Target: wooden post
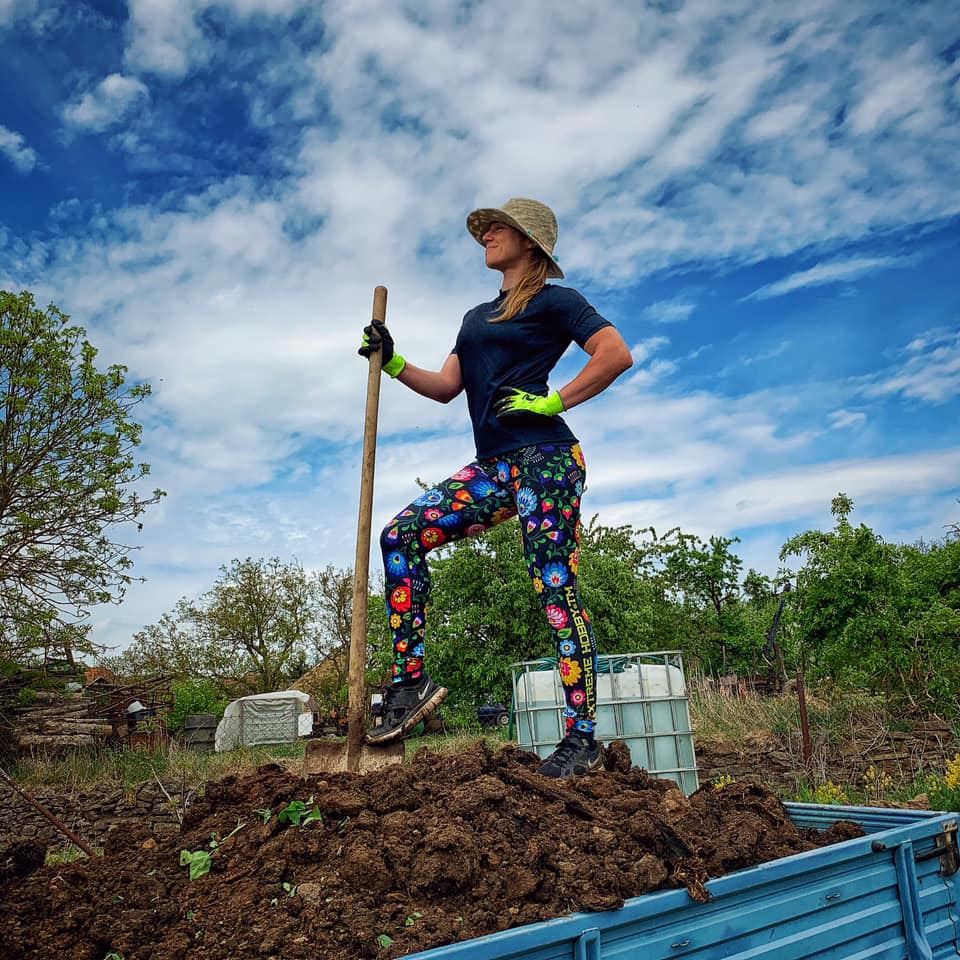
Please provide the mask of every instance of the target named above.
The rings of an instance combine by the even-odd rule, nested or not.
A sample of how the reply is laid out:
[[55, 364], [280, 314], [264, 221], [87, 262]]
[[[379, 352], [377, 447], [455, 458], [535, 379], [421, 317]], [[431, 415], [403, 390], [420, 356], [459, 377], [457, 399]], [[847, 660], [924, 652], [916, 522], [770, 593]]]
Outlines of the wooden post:
[[805, 692], [804, 679], [802, 669], [798, 668], [796, 677], [797, 693], [801, 725], [802, 751], [802, 760], [808, 768], [812, 760], [812, 748]]
[[[348, 706], [347, 771], [358, 772], [365, 733], [365, 679], [369, 567], [378, 411], [382, 361], [382, 350], [377, 350], [370, 353], [364, 426], [357, 536], [353, 581], [352, 616], [348, 682], [349, 697]], [[372, 320], [385, 323], [387, 288], [378, 285], [374, 292]]]

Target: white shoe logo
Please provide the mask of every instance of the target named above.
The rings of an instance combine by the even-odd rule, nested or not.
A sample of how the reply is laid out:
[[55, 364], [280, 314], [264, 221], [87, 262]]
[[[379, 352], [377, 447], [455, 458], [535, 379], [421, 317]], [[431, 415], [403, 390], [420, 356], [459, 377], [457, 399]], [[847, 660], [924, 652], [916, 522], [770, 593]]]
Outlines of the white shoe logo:
[[423, 690], [418, 693], [418, 700], [422, 701], [426, 695], [427, 693], [427, 688], [425, 687], [424, 686]]

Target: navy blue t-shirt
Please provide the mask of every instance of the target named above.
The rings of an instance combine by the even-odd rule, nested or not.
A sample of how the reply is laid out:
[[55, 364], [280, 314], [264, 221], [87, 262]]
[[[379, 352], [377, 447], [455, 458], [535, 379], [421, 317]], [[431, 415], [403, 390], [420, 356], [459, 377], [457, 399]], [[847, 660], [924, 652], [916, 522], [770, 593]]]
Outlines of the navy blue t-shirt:
[[610, 324], [574, 289], [547, 284], [532, 298], [524, 311], [509, 320], [496, 323], [488, 322], [500, 309], [506, 294], [501, 293], [493, 302], [478, 305], [465, 315], [452, 353], [458, 356], [479, 458], [490, 457], [529, 445], [554, 442], [573, 443], [576, 439], [562, 418], [531, 414], [499, 419], [493, 409], [502, 387], [512, 387], [543, 396], [548, 394], [548, 376], [572, 341], [582, 347], [592, 335]]

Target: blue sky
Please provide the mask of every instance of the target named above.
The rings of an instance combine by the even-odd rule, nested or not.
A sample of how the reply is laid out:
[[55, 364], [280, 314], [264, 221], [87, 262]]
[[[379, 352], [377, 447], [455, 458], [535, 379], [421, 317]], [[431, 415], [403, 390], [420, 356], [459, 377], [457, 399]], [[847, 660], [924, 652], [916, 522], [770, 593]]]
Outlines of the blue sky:
[[[613, 388], [568, 416], [585, 447], [590, 480], [584, 511], [607, 522], [740, 536], [744, 563], [773, 574], [783, 540], [808, 527], [830, 525], [829, 500], [841, 489], [854, 499], [858, 518], [893, 540], [938, 539], [960, 516], [960, 29], [960, 8], [951, 0], [910, 3], [817, 0], [801, 5], [726, 0], [589, 4], [262, 0], [0, 1], [0, 288], [32, 290], [85, 326], [105, 361], [126, 363], [133, 379], [152, 382], [142, 453], [169, 497], [147, 515], [135, 571], [146, 578], [120, 606], [94, 611], [95, 638], [120, 647], [184, 596], [198, 596], [232, 558], [277, 556], [312, 566], [353, 563], [365, 370], [354, 350], [377, 283], [389, 287], [388, 319], [401, 352], [421, 366], [440, 367], [467, 308], [496, 294], [497, 280], [463, 226], [468, 211], [519, 196], [542, 198], [559, 214], [559, 255], [568, 280], [621, 329], [638, 362]], [[416, 478], [440, 479], [473, 456], [464, 400], [438, 406], [389, 381], [383, 385], [375, 520], [381, 524], [417, 493]], [[584, 358], [573, 349], [555, 373], [556, 387], [571, 379]]]

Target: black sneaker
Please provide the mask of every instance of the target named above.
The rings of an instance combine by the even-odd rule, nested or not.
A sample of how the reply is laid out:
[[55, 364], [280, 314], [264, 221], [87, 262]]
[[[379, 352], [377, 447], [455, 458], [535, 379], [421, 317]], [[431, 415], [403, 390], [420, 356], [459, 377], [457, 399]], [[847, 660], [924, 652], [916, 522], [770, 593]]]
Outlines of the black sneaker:
[[391, 684], [385, 692], [382, 710], [382, 724], [368, 728], [365, 741], [370, 744], [384, 744], [402, 739], [410, 734], [419, 722], [428, 718], [432, 714], [447, 695], [447, 688], [439, 686], [424, 673], [416, 684], [407, 686], [399, 683]]
[[587, 738], [577, 733], [571, 733], [564, 737], [555, 750], [540, 766], [536, 772], [551, 778], [563, 779], [592, 772], [600, 768], [602, 764], [601, 750], [599, 744], [591, 745]]

